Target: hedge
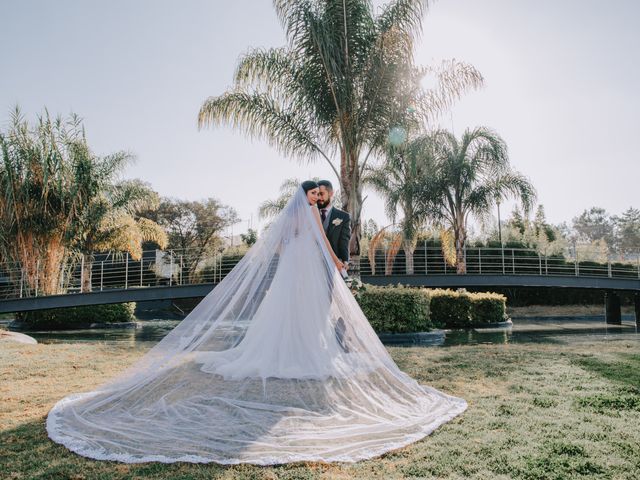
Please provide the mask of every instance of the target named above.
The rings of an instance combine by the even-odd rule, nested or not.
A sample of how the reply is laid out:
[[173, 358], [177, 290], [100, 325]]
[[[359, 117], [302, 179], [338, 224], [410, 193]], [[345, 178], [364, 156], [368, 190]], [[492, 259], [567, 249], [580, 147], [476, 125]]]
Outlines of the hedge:
[[83, 306], [42, 310], [16, 313], [16, 320], [23, 328], [31, 330], [40, 329], [47, 329], [54, 330], [87, 328], [94, 323], [120, 323], [133, 322], [135, 319], [134, 314], [135, 306], [134, 302], [126, 303], [102, 305]]
[[469, 328], [473, 325], [472, 310], [472, 299], [468, 293], [461, 293], [451, 290], [434, 290], [430, 292], [431, 300], [431, 312], [433, 323], [442, 328], [452, 328], [456, 329], [463, 328]]
[[403, 333], [427, 331], [433, 327], [429, 319], [429, 296], [427, 290], [421, 289], [406, 288], [401, 286], [393, 287], [384, 287], [366, 286], [366, 289], [356, 297], [361, 308], [375, 331], [379, 333]]
[[368, 286], [358, 296], [358, 302], [373, 328], [377, 333], [405, 333], [427, 331], [435, 327], [453, 329], [468, 328], [485, 324], [501, 322], [506, 320], [506, 299], [503, 295], [495, 293], [473, 293], [462, 290], [456, 291], [452, 290], [413, 288], [398, 286], [383, 287]]

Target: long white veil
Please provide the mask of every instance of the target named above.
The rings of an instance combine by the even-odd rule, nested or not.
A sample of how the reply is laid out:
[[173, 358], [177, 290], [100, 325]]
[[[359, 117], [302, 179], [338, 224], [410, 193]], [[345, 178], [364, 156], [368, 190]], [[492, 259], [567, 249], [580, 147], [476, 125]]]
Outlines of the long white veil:
[[421, 385], [399, 370], [376, 335], [334, 265], [304, 191], [300, 188], [279, 216], [226, 278], [172, 331], [124, 373], [91, 392], [71, 395], [58, 402], [48, 414], [47, 429], [51, 439], [86, 457], [134, 463], [152, 461], [276, 464], [297, 461], [354, 461], [372, 457], [416, 441], [466, 409], [466, 401]]

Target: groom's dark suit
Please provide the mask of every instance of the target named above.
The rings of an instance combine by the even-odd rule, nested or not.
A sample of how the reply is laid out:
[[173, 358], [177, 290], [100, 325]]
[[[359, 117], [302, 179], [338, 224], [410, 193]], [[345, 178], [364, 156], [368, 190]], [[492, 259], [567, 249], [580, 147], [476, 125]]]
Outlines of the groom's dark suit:
[[[346, 212], [338, 209], [334, 207], [330, 207], [326, 212], [323, 226], [331, 247], [338, 258], [344, 262], [348, 262], [349, 258], [349, 241], [351, 236], [350, 215]], [[340, 315], [335, 321], [334, 328], [336, 339], [339, 345], [346, 354], [350, 351], [350, 346], [348, 343], [347, 327], [344, 320]], [[323, 215], [323, 209], [320, 209], [321, 219]]]
[[327, 237], [332, 248], [337, 257], [344, 262], [348, 262], [349, 258], [349, 241], [351, 236], [350, 215], [346, 212], [331, 206], [323, 223]]

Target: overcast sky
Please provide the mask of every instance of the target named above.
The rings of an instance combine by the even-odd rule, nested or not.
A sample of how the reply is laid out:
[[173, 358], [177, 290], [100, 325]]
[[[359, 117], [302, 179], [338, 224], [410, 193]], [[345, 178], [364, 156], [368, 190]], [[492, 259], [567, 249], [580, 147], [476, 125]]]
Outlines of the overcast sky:
[[[127, 169], [126, 176], [144, 179], [162, 195], [194, 200], [213, 197], [236, 208], [243, 220], [234, 233], [244, 230], [252, 215], [256, 226], [258, 204], [276, 196], [283, 178], [325, 177], [336, 181], [326, 164], [301, 165], [278, 154], [265, 143], [252, 141], [229, 129], [197, 131], [196, 116], [204, 99], [223, 93], [230, 85], [238, 56], [251, 47], [282, 46], [285, 41], [270, 0], [184, 0], [179, 2], [162, 0], [1, 0], [0, 124], [6, 128], [10, 109], [18, 103], [31, 119], [46, 106], [52, 114], [74, 112], [83, 117], [90, 144], [98, 155], [126, 149], [136, 155], [137, 162]], [[415, 53], [418, 64], [432, 64], [451, 57], [471, 63], [486, 77], [485, 89], [465, 96], [442, 121], [459, 135], [465, 128], [484, 125], [495, 129], [508, 142], [512, 166], [532, 179], [550, 222], [569, 221], [583, 210], [596, 204], [617, 215], [630, 206], [640, 207], [640, 166], [636, 145], [639, 136], [640, 86], [640, 2], [633, 0], [442, 0], [433, 3], [424, 20], [424, 33]], [[364, 217], [385, 222], [382, 202], [372, 193], [365, 202]]]

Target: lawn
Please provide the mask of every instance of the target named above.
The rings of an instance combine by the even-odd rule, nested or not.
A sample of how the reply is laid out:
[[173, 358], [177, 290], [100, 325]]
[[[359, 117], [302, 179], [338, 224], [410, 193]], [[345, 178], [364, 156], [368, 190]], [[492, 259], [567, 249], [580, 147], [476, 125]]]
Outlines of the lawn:
[[640, 479], [640, 345], [637, 340], [622, 339], [600, 340], [593, 338], [570, 343], [476, 345], [442, 348], [389, 348], [401, 368], [422, 382], [466, 399], [470, 406], [465, 413], [423, 440], [379, 458], [354, 464], [295, 464], [273, 467], [172, 464], [144, 464], [130, 465], [85, 459], [48, 440], [44, 426], [45, 416], [55, 401], [70, 393], [89, 390], [123, 369], [150, 348], [124, 344], [90, 343], [25, 345], [0, 342], [0, 479], [210, 479], [270, 479], [425, 478], [556, 479], [587, 478]]

